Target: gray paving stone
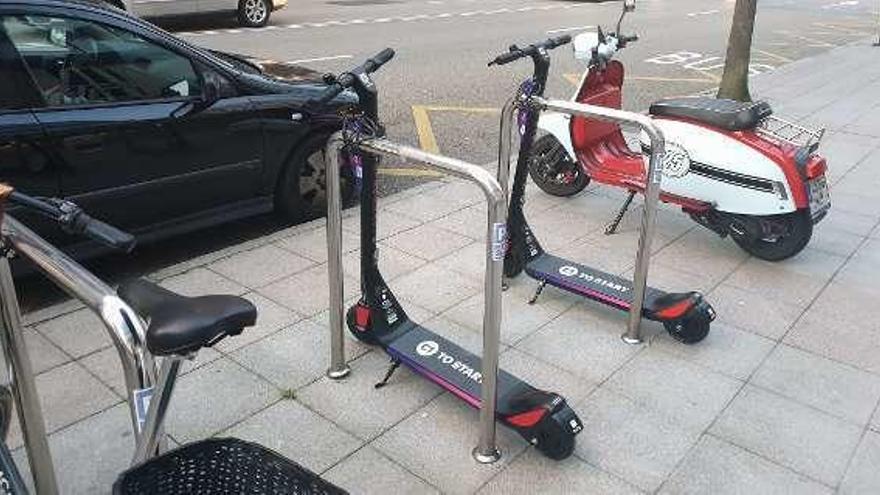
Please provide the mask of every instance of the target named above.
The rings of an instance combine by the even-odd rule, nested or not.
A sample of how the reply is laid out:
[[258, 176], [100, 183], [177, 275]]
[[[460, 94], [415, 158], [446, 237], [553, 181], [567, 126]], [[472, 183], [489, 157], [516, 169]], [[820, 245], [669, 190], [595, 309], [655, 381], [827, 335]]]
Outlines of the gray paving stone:
[[187, 442], [209, 437], [244, 419], [279, 398], [279, 392], [264, 381], [226, 358], [221, 358], [194, 371], [179, 379], [167, 414], [166, 431], [178, 442]]
[[867, 424], [880, 398], [880, 377], [782, 344], [773, 353], [761, 367], [752, 379], [753, 384], [773, 391], [779, 394], [816, 408], [834, 416], [862, 425]]
[[[76, 495], [110, 494], [113, 483], [121, 472], [129, 466], [134, 450], [134, 444], [127, 404], [119, 404], [49, 436], [49, 443], [60, 493]], [[23, 448], [15, 452], [16, 463], [30, 486], [30, 474]]]
[[102, 383], [110, 388], [120, 399], [126, 399], [127, 394], [124, 375], [118, 352], [115, 347], [110, 347], [89, 355], [79, 360], [79, 363], [99, 379]]
[[852, 254], [864, 239], [864, 237], [859, 235], [850, 233], [836, 228], [822, 226], [822, 227], [815, 229], [809, 245], [813, 249], [845, 257]]
[[664, 265], [714, 280], [721, 280], [727, 276], [746, 260], [748, 256], [729, 239], [722, 239], [705, 229], [699, 228], [691, 231], [671, 244], [665, 247], [652, 257], [653, 266]]
[[[59, 365], [64, 364], [72, 359], [38, 332], [31, 328], [24, 328], [24, 336], [28, 354], [30, 358], [33, 372], [37, 374]], [[4, 361], [3, 357], [0, 357], [0, 361]]]
[[767, 263], [753, 258], [737, 269], [724, 283], [753, 292], [760, 296], [775, 300], [784, 300], [801, 308], [806, 308], [819, 293], [832, 275], [828, 274], [828, 278], [821, 278], [814, 275], [774, 269]]
[[441, 389], [402, 366], [397, 370], [386, 386], [375, 390], [374, 385], [381, 381], [389, 367], [391, 361], [383, 351], [375, 350], [351, 362], [352, 373], [345, 380], [334, 380], [324, 377], [297, 392], [297, 399], [315, 411], [363, 439], [371, 439], [383, 432], [441, 393]]
[[760, 494], [789, 494], [793, 495], [820, 494], [832, 494], [831, 489], [797, 473], [729, 443], [709, 435], [705, 435], [660, 490], [660, 494], [695, 494], [734, 495], [751, 493]]
[[478, 491], [479, 494], [531, 494], [535, 493], [584, 494], [624, 494], [631, 495], [643, 492], [621, 480], [592, 466], [573, 456], [563, 461], [554, 461], [546, 458], [533, 449], [530, 449], [514, 461], [503, 471]]
[[[383, 275], [387, 281], [393, 280], [418, 268], [426, 263], [426, 261], [393, 248], [386, 245], [383, 242], [379, 244], [378, 253], [379, 265]], [[343, 266], [344, 274], [356, 280], [360, 279], [360, 267], [361, 255], [360, 251], [354, 251], [343, 256]]]
[[710, 333], [703, 341], [695, 345], [686, 345], [674, 339], [666, 333], [662, 333], [652, 341], [653, 348], [665, 352], [678, 358], [710, 369], [736, 379], [747, 380], [752, 373], [761, 363], [773, 348], [774, 342], [763, 337], [716, 322], [712, 324]]
[[112, 345], [105, 326], [97, 316], [89, 310], [82, 309], [44, 322], [36, 326], [36, 330], [64, 351], [74, 357], [80, 357]]
[[482, 465], [474, 461], [470, 453], [476, 445], [478, 437], [478, 412], [471, 409], [460, 400], [448, 394], [444, 394], [417, 411], [375, 440], [371, 445], [396, 462], [412, 472], [417, 473], [444, 493], [455, 494], [472, 493], [499, 472], [527, 447], [527, 443], [510, 430], [499, 426], [497, 433], [497, 443], [502, 452], [502, 460], [490, 465]]
[[435, 227], [431, 222], [400, 233], [388, 238], [383, 241], [384, 244], [413, 256], [427, 260], [434, 260], [455, 252], [473, 242], [472, 239]]
[[717, 322], [736, 327], [775, 340], [782, 338], [802, 312], [801, 306], [791, 304], [783, 300], [773, 299], [754, 292], [736, 287], [725, 283], [720, 285], [706, 297], [717, 313]]
[[635, 250], [625, 250], [603, 247], [594, 243], [591, 236], [562, 246], [550, 248], [553, 254], [571, 261], [589, 266], [607, 273], [619, 274], [634, 267]]
[[[602, 228], [605, 220], [594, 216], [586, 216], [583, 212], [592, 210], [578, 208], [568, 202], [541, 212], [529, 218], [530, 225], [544, 248], [552, 252], [557, 251], [597, 230]], [[584, 194], [583, 198], [589, 198], [594, 199], [599, 197]]]
[[63, 301], [46, 307], [33, 310], [32, 311], [26, 308], [22, 308], [22, 311], [27, 311], [22, 316], [22, 321], [25, 326], [33, 326], [37, 324], [75, 311], [84, 308], [83, 304], [77, 300], [73, 299], [67, 299]]
[[440, 492], [424, 481], [372, 448], [367, 446], [359, 450], [326, 472], [323, 477], [328, 480], [352, 493], [367, 495], [384, 495], [392, 493], [398, 493], [412, 495], [439, 495]]
[[[322, 227], [314, 229], [277, 241], [275, 245], [299, 255], [307, 258], [319, 263], [326, 263], [328, 258], [328, 250], [326, 234], [326, 227]], [[357, 250], [360, 245], [360, 235], [356, 232], [343, 231], [342, 242], [342, 253], [348, 253]]]
[[166, 278], [161, 281], [162, 286], [170, 290], [186, 296], [197, 296], [213, 294], [223, 294], [240, 295], [246, 292], [246, 288], [235, 282], [217, 273], [202, 267], [198, 267], [180, 274]]
[[712, 427], [710, 431], [719, 437], [828, 485], [835, 486], [840, 482], [849, 459], [857, 445], [862, 433], [861, 428], [776, 394], [753, 387], [747, 386], [733, 402]]
[[[329, 292], [327, 264], [316, 266], [285, 278], [261, 288], [257, 292], [275, 302], [283, 305], [305, 316], [312, 316], [328, 308]], [[358, 281], [349, 277], [344, 278], [344, 298], [347, 299], [355, 296], [359, 289]]]
[[879, 433], [880, 433], [880, 406], [879, 404], [874, 413], [870, 422], [870, 427]]
[[[510, 281], [509, 289], [502, 295], [502, 319], [501, 338], [502, 342], [512, 345], [539, 329], [570, 308], [575, 302], [575, 296], [558, 291], [547, 290], [543, 296], [539, 298], [535, 304], [527, 304], [537, 286], [531, 279], [521, 277]], [[443, 313], [444, 317], [478, 332], [482, 331], [482, 319], [484, 311], [484, 298], [480, 294], [453, 306]]]
[[880, 373], [880, 325], [877, 318], [876, 295], [865, 293], [845, 284], [833, 282], [822, 294], [813, 305], [796, 324], [784, 340], [785, 343], [875, 373]]
[[439, 267], [433, 264], [427, 264], [401, 277], [390, 283], [393, 291], [399, 299], [410, 300], [427, 309], [437, 312], [441, 312], [460, 302], [472, 297], [480, 291], [482, 284], [471, 278]]
[[258, 443], [269, 448], [315, 472], [323, 472], [362, 446], [362, 442], [325, 419], [292, 400], [281, 400], [247, 419], [224, 433], [226, 435]]
[[427, 193], [407, 198], [393, 203], [382, 208], [392, 214], [398, 214], [407, 216], [421, 222], [427, 222], [445, 216], [462, 208], [476, 204], [481, 200], [477, 195], [474, 200], [465, 203], [459, 202], [432, 191]]
[[837, 212], [833, 207], [824, 219], [816, 227], [814, 231], [814, 235], [818, 234], [826, 229], [833, 230], [838, 230], [852, 234], [862, 236], [868, 235], [877, 224], [878, 220], [876, 216], [847, 212]]
[[623, 323], [610, 328], [601, 321], [581, 311], [570, 310], [514, 346], [524, 352], [594, 382], [601, 382], [639, 351], [639, 347], [624, 344], [620, 339], [623, 328]]
[[[403, 214], [388, 211], [380, 206], [377, 223], [377, 239], [382, 240], [403, 231], [411, 229], [423, 223], [422, 221], [407, 216]], [[343, 219], [343, 227], [345, 232], [356, 233], [360, 233], [360, 220], [359, 216], [351, 216]]]
[[481, 282], [484, 280], [487, 260], [489, 256], [488, 249], [484, 239], [484, 241], [473, 242], [452, 252], [436, 261], [437, 266], [465, 275]]
[[[264, 339], [230, 353], [229, 357], [248, 369], [268, 380], [281, 389], [296, 389], [316, 380], [325, 373], [329, 365], [329, 332], [327, 328], [306, 320], [284, 329]], [[366, 351], [365, 347], [356, 343], [351, 338], [346, 338], [346, 354], [350, 360]]]
[[543, 390], [557, 393], [565, 398], [571, 407], [577, 405], [593, 392], [597, 384], [573, 374], [513, 348], [505, 350], [501, 355], [499, 362], [500, 368], [516, 376], [535, 387]]
[[[716, 274], [708, 273], [703, 275], [699, 275], [684, 271], [665, 265], [657, 263], [649, 266], [648, 283], [649, 286], [670, 292], [681, 292], [698, 291], [705, 295], [709, 293], [721, 282], [722, 278]], [[632, 280], [634, 269], [630, 268], [621, 275], [627, 279]]]
[[708, 426], [723, 409], [742, 386], [742, 382], [722, 375], [677, 358], [653, 348], [649, 348], [642, 352], [609, 378], [604, 387], [634, 400], [640, 405], [659, 411], [676, 418], [680, 422], [701, 430]]
[[880, 492], [880, 472], [877, 468], [880, 463], [880, 434], [872, 431], [867, 431], [860, 444], [854, 456], [838, 491], [840, 495], [859, 494], [867, 494]]
[[236, 254], [217, 261], [207, 266], [207, 268], [218, 273], [231, 280], [246, 287], [255, 288], [263, 286], [313, 266], [316, 262], [270, 244]]
[[289, 326], [304, 318], [303, 316], [276, 303], [254, 292], [250, 292], [242, 296], [253, 303], [257, 309], [257, 325], [245, 329], [240, 335], [228, 337], [216, 344], [215, 348], [223, 352], [228, 353], [269, 336], [282, 328]]
[[650, 493], [657, 489], [700, 437], [700, 432], [685, 426], [677, 419], [601, 387], [577, 408], [586, 428], [577, 438], [576, 455], [582, 459], [627, 481]]
[[433, 225], [456, 234], [468, 237], [476, 241], [485, 242], [487, 235], [487, 208], [485, 204], [477, 204], [454, 212], [438, 219], [432, 221]]
[[72, 362], [53, 369], [37, 376], [35, 380], [47, 430], [51, 432], [72, 424], [90, 415], [107, 408], [119, 402], [119, 398], [108, 388], [92, 376], [77, 363]]

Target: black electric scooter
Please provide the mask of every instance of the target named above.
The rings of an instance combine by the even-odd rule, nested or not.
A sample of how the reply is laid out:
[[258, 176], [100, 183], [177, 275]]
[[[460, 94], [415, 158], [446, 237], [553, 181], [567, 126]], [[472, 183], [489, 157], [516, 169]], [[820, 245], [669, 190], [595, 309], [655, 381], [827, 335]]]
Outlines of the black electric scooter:
[[[544, 251], [530, 227], [523, 211], [526, 181], [529, 174], [529, 160], [538, 127], [539, 111], [528, 106], [528, 98], [543, 95], [548, 77], [550, 62], [547, 46], [539, 44], [520, 49], [512, 46], [510, 52], [496, 60], [494, 64], [501, 65], [529, 56], [534, 63], [534, 76], [522, 84], [519, 91], [522, 103], [517, 120], [522, 135], [513, 184], [509, 200], [508, 223], [509, 247], [505, 260], [505, 276], [515, 277], [524, 270], [531, 277], [540, 282], [530, 303], [534, 303], [548, 284], [623, 311], [629, 311], [633, 303], [633, 284], [630, 280], [552, 255]], [[705, 338], [715, 317], [715, 311], [699, 292], [670, 293], [647, 286], [642, 314], [645, 319], [661, 322], [672, 337], [689, 345]]]
[[[375, 388], [383, 387], [402, 363], [415, 373], [433, 382], [477, 409], [481, 404], [482, 363], [481, 358], [411, 320], [383, 278], [378, 265], [377, 246], [377, 169], [380, 159], [370, 154], [354, 156], [358, 152], [352, 151], [346, 159], [360, 164], [362, 179], [360, 190], [361, 210], [361, 298], [346, 314], [347, 325], [352, 334], [361, 341], [382, 347], [392, 360], [392, 364], [384, 378]], [[497, 387], [496, 420], [516, 431], [549, 458], [560, 460], [569, 457], [573, 450], [576, 436], [583, 428], [581, 421], [560, 395], [538, 389], [509, 373], [499, 370]], [[335, 85], [318, 99], [318, 103], [327, 103], [345, 88], [352, 88], [359, 96], [359, 112], [342, 127], [352, 133], [372, 133], [371, 137], [380, 137], [384, 131], [378, 123], [377, 91], [369, 75], [393, 56], [393, 51], [387, 49], [360, 67], [334, 78], [326, 78]]]

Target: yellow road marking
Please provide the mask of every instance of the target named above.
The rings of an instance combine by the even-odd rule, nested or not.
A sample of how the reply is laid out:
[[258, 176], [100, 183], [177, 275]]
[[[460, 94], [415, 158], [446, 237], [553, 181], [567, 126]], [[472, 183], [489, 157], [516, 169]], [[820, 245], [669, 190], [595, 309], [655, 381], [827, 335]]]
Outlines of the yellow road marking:
[[580, 80], [582, 75], [578, 74], [564, 74], [563, 77], [565, 79], [573, 86], [577, 87], [580, 83]]
[[432, 105], [413, 105], [412, 110], [421, 149], [427, 152], [439, 154], [439, 147], [433, 129], [430, 118], [430, 112], [451, 112], [477, 114], [499, 114], [501, 110], [497, 108], [454, 106]]
[[755, 52], [763, 54], [772, 58], [775, 58], [785, 63], [789, 63], [793, 62], [793, 60], [778, 54], [764, 50], [758, 49], [754, 49]]
[[439, 153], [439, 148], [436, 141], [426, 106], [413, 105], [412, 110], [413, 116], [415, 123], [420, 145], [422, 150], [433, 153]]
[[445, 174], [425, 169], [400, 167], [402, 168], [381, 168], [377, 171], [379, 175], [402, 177], [444, 177]]

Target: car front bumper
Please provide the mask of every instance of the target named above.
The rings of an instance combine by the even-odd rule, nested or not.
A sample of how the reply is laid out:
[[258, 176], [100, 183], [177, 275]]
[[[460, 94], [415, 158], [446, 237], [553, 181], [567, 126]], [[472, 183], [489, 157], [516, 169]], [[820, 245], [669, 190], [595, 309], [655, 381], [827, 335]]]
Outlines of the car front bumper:
[[273, 10], [278, 10], [283, 8], [287, 6], [288, 2], [288, 0], [273, 0]]

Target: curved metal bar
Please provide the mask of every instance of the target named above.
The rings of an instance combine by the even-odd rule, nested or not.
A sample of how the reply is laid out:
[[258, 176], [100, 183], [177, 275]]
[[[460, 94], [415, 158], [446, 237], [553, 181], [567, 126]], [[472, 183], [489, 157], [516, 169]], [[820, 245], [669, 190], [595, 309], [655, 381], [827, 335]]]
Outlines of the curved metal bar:
[[3, 220], [2, 237], [19, 254], [35, 265], [54, 283], [70, 295], [79, 300], [102, 320], [120, 357], [126, 381], [132, 423], [137, 441], [141, 441], [143, 425], [146, 419], [147, 405], [157, 378], [156, 365], [145, 344], [146, 334], [144, 325], [139, 316], [116, 294], [115, 290], [11, 216], [7, 214]]
[[508, 100], [502, 108], [500, 125], [499, 148], [499, 162], [498, 166], [497, 179], [502, 188], [505, 197], [505, 201], [509, 201], [509, 178], [510, 162], [512, 154], [514, 112], [520, 99], [517, 95]]
[[666, 140], [662, 131], [650, 117], [642, 114], [605, 107], [559, 100], [548, 100], [538, 97], [531, 97], [530, 104], [542, 111], [548, 110], [566, 114], [602, 120], [639, 127], [648, 135], [651, 141], [651, 155], [648, 168], [643, 213], [633, 281], [633, 303], [630, 309], [627, 330], [622, 337], [625, 342], [635, 344], [642, 342], [640, 330], [650, 258], [651, 246], [655, 231], [657, 206], [659, 199]]
[[[486, 170], [476, 165], [452, 158], [425, 152], [419, 149], [394, 143], [384, 138], [362, 140], [357, 146], [363, 151], [374, 154], [401, 157], [476, 183], [484, 193], [488, 204], [486, 273], [484, 281], [485, 292], [483, 325], [482, 382], [480, 417], [480, 435], [478, 443], [472, 454], [481, 463], [494, 462], [501, 457], [496, 445], [496, 419], [497, 383], [501, 314], [501, 291], [504, 253], [506, 246], [506, 204], [504, 191], [496, 179]], [[331, 300], [331, 335], [342, 332], [341, 314], [335, 318]], [[341, 278], [336, 292], [331, 287], [331, 296], [341, 300]], [[339, 193], [328, 195], [328, 202], [340, 204]], [[328, 156], [331, 161], [338, 155], [339, 148], [334, 149], [328, 148]], [[343, 352], [341, 339], [334, 344], [340, 348], [333, 350], [334, 354]], [[341, 209], [331, 208], [332, 215], [339, 216]], [[335, 223], [341, 219], [334, 219], [334, 232], [341, 228]], [[331, 264], [338, 263], [331, 251]]]

